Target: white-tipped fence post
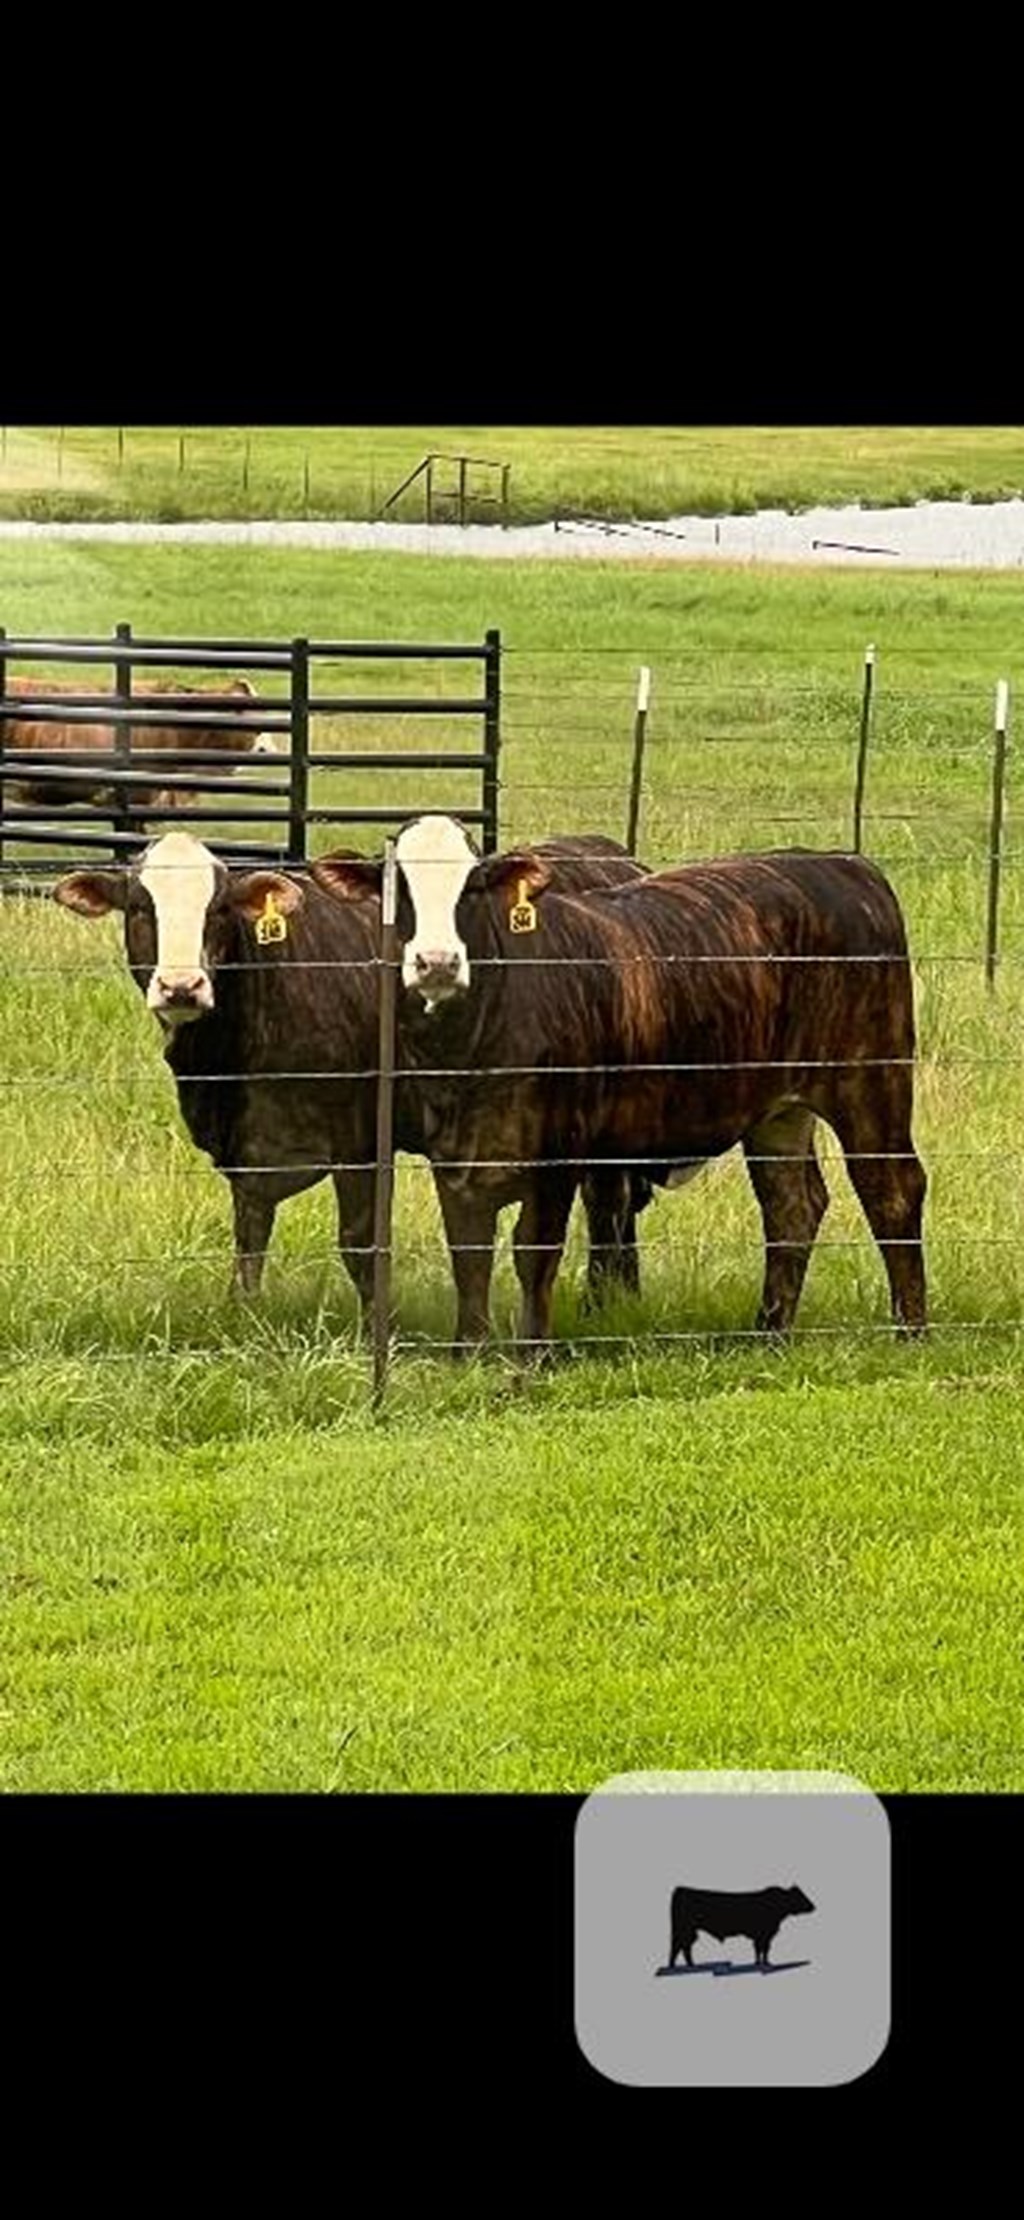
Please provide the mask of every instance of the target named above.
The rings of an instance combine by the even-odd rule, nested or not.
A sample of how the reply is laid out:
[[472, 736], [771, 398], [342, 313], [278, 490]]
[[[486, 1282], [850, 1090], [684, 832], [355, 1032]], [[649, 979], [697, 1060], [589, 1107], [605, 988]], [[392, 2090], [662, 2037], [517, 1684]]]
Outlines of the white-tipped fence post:
[[870, 728], [870, 719], [875, 661], [875, 646], [869, 643], [865, 651], [861, 715], [855, 782], [853, 813], [853, 851], [860, 854], [862, 845], [863, 809]]
[[394, 1173], [393, 1124], [396, 1001], [397, 997], [397, 876], [395, 839], [389, 837], [385, 843], [381, 915], [378, 1082], [374, 1214], [373, 1304], [373, 1409], [379, 1409], [386, 1383], [390, 1338], [391, 1263]]
[[641, 666], [639, 673], [633, 741], [633, 756], [626, 839], [626, 845], [630, 854], [635, 856], [637, 839], [641, 795], [646, 727], [650, 695], [651, 672], [648, 666]]
[[989, 860], [989, 873], [985, 969], [987, 986], [991, 989], [994, 984], [997, 959], [999, 894], [1003, 832], [1009, 692], [1008, 681], [1000, 679], [996, 688]]

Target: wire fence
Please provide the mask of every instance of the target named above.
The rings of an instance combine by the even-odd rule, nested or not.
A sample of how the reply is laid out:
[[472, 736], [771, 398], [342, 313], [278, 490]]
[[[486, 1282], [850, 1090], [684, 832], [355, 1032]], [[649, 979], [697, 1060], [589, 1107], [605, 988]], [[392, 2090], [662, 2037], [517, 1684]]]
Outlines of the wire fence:
[[424, 454], [416, 442], [356, 462], [335, 450], [330, 435], [255, 427], [220, 427], [215, 442], [193, 428], [119, 427], [0, 428], [0, 498], [13, 513], [82, 508], [91, 518], [145, 516], [158, 522], [190, 517], [253, 519], [264, 511], [275, 518], [374, 518], [385, 515], [396, 521], [509, 522], [510, 463], [447, 450]]
[[[481, 1090], [515, 1096], [642, 1092], [645, 1085], [743, 1088], [770, 1069], [781, 1087], [840, 1073], [882, 1088], [903, 1072], [925, 1091], [1020, 1070], [1017, 981], [1024, 961], [1024, 909], [1014, 868], [1024, 854], [1004, 839], [1012, 771], [1007, 694], [986, 686], [891, 688], [865, 659], [862, 686], [678, 678], [683, 656], [640, 664], [654, 674], [642, 706], [635, 668], [587, 706], [594, 656], [634, 657], [620, 649], [564, 652], [546, 687], [534, 675], [545, 650], [508, 651], [501, 734], [500, 849], [561, 835], [570, 862], [577, 831], [624, 840], [655, 870], [779, 844], [804, 831], [807, 847], [859, 848], [891, 875], [907, 924], [918, 1005], [916, 1043], [900, 1054], [885, 1039], [817, 1053], [712, 1053], [697, 1043], [670, 1053], [573, 1054], [570, 1035], [553, 1030], [541, 1054], [468, 1052], [464, 1066], [409, 1053], [398, 924], [376, 901], [364, 954], [308, 953], [297, 944], [225, 955], [215, 968], [214, 998], [259, 985], [273, 997], [287, 979], [322, 1008], [358, 1006], [362, 1037], [356, 1054], [349, 1016], [332, 1051], [316, 1019], [316, 1054], [278, 1053], [273, 1069], [257, 1039], [222, 1036], [234, 1053], [207, 1054], [199, 1071], [170, 1059], [179, 1110], [190, 1130], [190, 1101], [243, 1094], [249, 1103], [303, 1095], [290, 1126], [276, 1113], [246, 1151], [221, 1146], [216, 1166], [227, 1182], [282, 1190], [277, 1202], [329, 1178], [339, 1184], [339, 1243], [281, 1252], [274, 1270], [299, 1276], [340, 1254], [367, 1310], [379, 1401], [391, 1356], [479, 1350], [481, 1333], [409, 1330], [404, 1261], [448, 1258], [453, 1279], [473, 1260], [510, 1262], [502, 1228], [475, 1237], [401, 1194], [394, 1218], [392, 1159], [417, 1190], [440, 1171], [485, 1209], [502, 1179], [522, 1187], [494, 1206], [523, 1213], [511, 1253], [519, 1277], [566, 1254], [566, 1234], [533, 1222], [549, 1182], [649, 1181], [653, 1170], [723, 1174], [734, 1160], [679, 1123], [648, 1133], [641, 1149], [530, 1146], [457, 1145], [414, 1152], [403, 1114], [432, 1086], [448, 1091], [465, 1140]], [[21, 1195], [32, 1242], [48, 1190], [60, 1197], [98, 1195], [211, 1184], [209, 1164], [185, 1159], [169, 1113], [168, 1075], [142, 1030], [148, 964], [75, 952], [60, 912], [36, 909], [29, 948], [17, 899], [2, 918], [0, 992], [10, 999], [0, 1055], [0, 1115], [9, 1119], [7, 1227], [1, 1242], [17, 1241]], [[653, 994], [700, 993], [720, 965], [730, 980], [839, 978], [838, 997], [894, 962], [893, 950], [642, 947], [607, 953], [472, 953], [478, 991], [499, 1008], [512, 967], [547, 999], [582, 971], [589, 991], [643, 977]], [[713, 1232], [660, 1188], [655, 1221], [624, 1229], [590, 1218], [591, 1256], [628, 1299], [630, 1260], [685, 1260], [688, 1283], [710, 1243], [717, 1269], [806, 1263], [811, 1248], [850, 1259], [918, 1253], [920, 1236], [889, 1225], [814, 1235], [750, 1221], [750, 1195]], [[171, 1224], [154, 1250], [101, 1226], [103, 1284], [227, 1266], [226, 1249]], [[662, 1321], [673, 1290], [663, 1276], [632, 1334], [594, 1312], [570, 1330], [567, 1346], [595, 1351], [715, 1343], [720, 1324]], [[990, 1319], [937, 1315], [928, 1333], [1018, 1332], [1024, 1324], [1024, 1290], [1012, 1268], [1019, 1235], [994, 1218], [955, 1230], [957, 1252], [999, 1255], [1002, 1305]], [[934, 1109], [923, 1154], [930, 1179], [978, 1165], [1003, 1182], [1020, 1154], [1005, 1141], [964, 1146], [969, 1107], [953, 1095]], [[856, 1176], [906, 1164], [906, 1146], [838, 1144], [824, 1124], [822, 1162]], [[374, 745], [393, 747], [395, 709], [386, 710], [346, 791], [381, 822]], [[795, 1337], [825, 1343], [892, 1334], [859, 1307], [835, 1322], [788, 1320]], [[552, 1339], [525, 1314], [515, 1335], [491, 1332], [488, 1346], [516, 1357], [549, 1350]], [[352, 1117], [352, 1090], [361, 1097], [357, 1146], [344, 1126], [315, 1131], [319, 1100]], [[236, 1217], [235, 1273], [261, 1266], [267, 1242], [250, 1239]], [[774, 1339], [775, 1326], [735, 1316], [727, 1338], [741, 1347]], [[120, 1153], [116, 1122], [135, 1118], [137, 1103], [150, 1113], [143, 1139]], [[781, 1165], [801, 1208], [809, 1160], [806, 1146]], [[779, 1151], [746, 1145], [746, 1174], [780, 1170]], [[16, 1292], [28, 1258], [0, 1253], [0, 1279]], [[8, 823], [7, 886], [18, 888], [17, 826]], [[108, 982], [125, 995], [98, 1017], [89, 1000]], [[38, 1158], [39, 1115], [53, 1115], [52, 1155]], [[325, 753], [343, 727], [344, 711], [324, 711]], [[381, 1143], [380, 1116], [385, 1097], [394, 1129]], [[315, 783], [307, 798], [307, 823], [317, 821]], [[327, 824], [309, 856], [331, 849]], [[737, 720], [738, 694], [759, 714]], [[71, 852], [59, 870], [89, 867]], [[130, 1355], [97, 1346], [96, 1360]], [[90, 1160], [74, 1155], [83, 1130]], [[78, 1024], [89, 1053], [75, 1056]]]

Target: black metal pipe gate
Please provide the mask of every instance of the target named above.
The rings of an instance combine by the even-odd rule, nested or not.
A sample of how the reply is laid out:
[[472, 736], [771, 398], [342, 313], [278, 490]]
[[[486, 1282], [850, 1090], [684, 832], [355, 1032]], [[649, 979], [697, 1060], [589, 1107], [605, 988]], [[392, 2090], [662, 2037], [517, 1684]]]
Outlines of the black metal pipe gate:
[[[308, 834], [310, 825], [398, 825], [429, 810], [452, 815], [478, 830], [484, 854], [497, 850], [500, 779], [501, 639], [495, 628], [478, 644], [327, 641], [298, 638], [289, 642], [139, 637], [121, 623], [110, 640], [91, 636], [10, 638], [0, 626], [0, 891], [9, 890], [8, 874], [49, 876], [69, 860], [60, 850], [83, 849], [115, 859], [144, 845], [145, 828], [156, 823], [282, 826], [280, 844], [220, 838], [214, 844], [226, 861], [301, 866], [309, 861]], [[310, 719], [318, 714], [479, 718], [483, 742], [479, 748], [385, 753], [310, 749]], [[311, 689], [317, 661], [464, 661], [483, 666], [483, 692], [431, 697], [398, 694], [318, 695]], [[381, 791], [381, 805], [310, 806], [310, 774], [312, 770], [398, 772], [479, 771], [480, 801], [468, 807], [425, 796], [413, 807], [395, 806]], [[288, 677], [288, 692], [240, 709], [204, 707], [200, 696], [133, 696], [133, 677], [170, 665], [203, 670], [280, 671]], [[268, 780], [237, 774], [254, 759], [216, 748], [197, 751], [145, 749], [145, 726], [230, 733], [259, 730], [287, 737], [287, 752], [267, 758]], [[113, 728], [115, 747], [103, 750], [18, 750], [17, 723], [104, 724]], [[83, 667], [82, 693], [47, 696], [45, 678], [32, 695], [7, 698], [7, 669], [12, 660]], [[6, 792], [20, 784], [96, 787], [100, 780], [110, 800], [57, 807], [11, 803]], [[185, 807], [157, 809], [136, 802], [137, 791], [155, 786], [185, 796]], [[199, 808], [191, 799], [205, 793], [265, 801], [270, 808]], [[115, 692], [104, 696], [88, 690], [89, 669], [96, 664], [114, 666]], [[40, 851], [27, 858], [5, 859], [5, 841]]]

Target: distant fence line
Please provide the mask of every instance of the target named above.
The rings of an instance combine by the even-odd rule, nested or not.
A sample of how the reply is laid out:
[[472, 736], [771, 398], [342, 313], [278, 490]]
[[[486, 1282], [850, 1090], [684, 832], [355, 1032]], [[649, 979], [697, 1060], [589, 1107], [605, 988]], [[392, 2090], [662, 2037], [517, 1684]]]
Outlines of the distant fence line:
[[[362, 470], [331, 462], [312, 447], [295, 447], [287, 457], [272, 442], [261, 443], [259, 430], [245, 429], [234, 456], [222, 441], [209, 457], [193, 432], [167, 430], [164, 455], [153, 451], [159, 433], [121, 426], [109, 428], [108, 462], [119, 477], [130, 467], [156, 488], [176, 479], [218, 482], [223, 488], [234, 484], [240, 496], [248, 497], [259, 478], [279, 496], [288, 478], [305, 514], [320, 497], [336, 508], [343, 487], [362, 489], [349, 506], [373, 518], [391, 513], [414, 487], [428, 524], [454, 520], [461, 526], [487, 518], [508, 526], [512, 465], [506, 461], [437, 449], [422, 457], [398, 484], [383, 491], [378, 481], [392, 476], [377, 460], [369, 459]], [[25, 491], [62, 489], [66, 482], [66, 427], [58, 427], [52, 442], [52, 472], [48, 482]], [[9, 457], [15, 459], [10, 427], [0, 426], [0, 492]], [[90, 453], [95, 454], [95, 432], [90, 440]], [[87, 456], [78, 467], [89, 469]]]

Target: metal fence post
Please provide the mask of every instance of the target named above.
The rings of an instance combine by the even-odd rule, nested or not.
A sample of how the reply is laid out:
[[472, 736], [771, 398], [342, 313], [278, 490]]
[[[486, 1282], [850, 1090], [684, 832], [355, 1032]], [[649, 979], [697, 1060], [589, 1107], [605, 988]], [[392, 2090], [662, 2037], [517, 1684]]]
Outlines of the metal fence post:
[[863, 810], [867, 759], [870, 732], [870, 718], [875, 658], [875, 645], [868, 645], [865, 655], [862, 701], [853, 808], [853, 851], [860, 854], [862, 842]]
[[295, 638], [291, 644], [291, 698], [289, 834], [289, 864], [302, 865], [306, 862], [309, 770], [309, 642], [306, 638]]
[[632, 771], [628, 815], [626, 845], [631, 855], [635, 857], [641, 795], [646, 726], [649, 702], [651, 673], [648, 666], [640, 666], [634, 729]]
[[499, 835], [499, 771], [500, 745], [501, 631], [492, 627], [485, 633], [485, 717], [483, 790], [482, 799], [484, 814], [482, 837], [483, 853], [488, 854], [497, 851]]
[[[136, 790], [129, 786], [115, 782], [112, 814], [117, 832], [129, 832], [133, 830], [128, 810]], [[115, 725], [114, 732], [116, 763], [118, 770], [130, 770], [132, 729], [129, 723]], [[118, 706], [124, 708], [130, 703], [132, 688], [132, 670], [129, 662], [118, 662], [115, 666], [115, 689]], [[115, 629], [115, 638], [120, 645], [130, 643], [132, 636], [131, 623], [119, 623]], [[119, 860], [117, 842], [111, 842], [113, 861]]]
[[373, 1410], [380, 1408], [386, 1382], [389, 1353], [394, 1172], [393, 1128], [394, 1110], [395, 1024], [397, 992], [397, 882], [395, 838], [389, 836], [385, 842], [381, 913], [378, 1079], [374, 1216], [373, 1317]]
[[1004, 807], [1009, 688], [1007, 680], [999, 680], [996, 691], [989, 854], [989, 872], [985, 972], [989, 990], [994, 984], [997, 958], [998, 914]]

